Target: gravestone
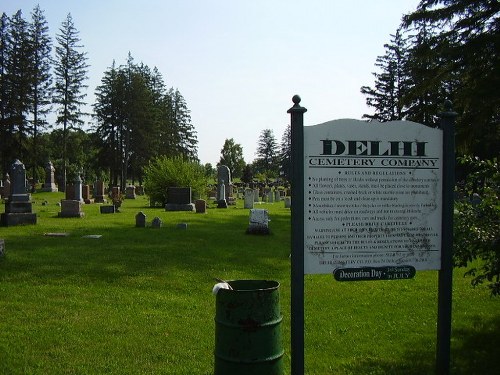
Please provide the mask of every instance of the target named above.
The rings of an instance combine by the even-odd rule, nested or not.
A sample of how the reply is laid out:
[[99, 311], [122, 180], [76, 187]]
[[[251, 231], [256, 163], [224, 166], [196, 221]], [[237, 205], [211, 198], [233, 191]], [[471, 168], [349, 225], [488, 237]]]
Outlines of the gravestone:
[[90, 186], [88, 185], [83, 185], [82, 188], [82, 197], [85, 204], [90, 204], [94, 202], [94, 200], [90, 198]]
[[253, 209], [254, 205], [254, 191], [250, 189], [246, 189], [245, 191], [244, 200], [244, 208], [247, 209]]
[[269, 234], [269, 217], [268, 210], [264, 209], [251, 209], [250, 212], [249, 227], [248, 225], [247, 233], [252, 234]]
[[125, 198], [128, 199], [136, 199], [136, 190], [135, 186], [128, 186], [126, 187], [126, 191]]
[[187, 230], [188, 226], [188, 224], [186, 223], [178, 223], [177, 225], [177, 229]]
[[288, 196], [284, 198], [284, 204], [285, 208], [291, 208], [291, 197], [288, 197]]
[[141, 210], [135, 217], [136, 223], [136, 227], [142, 227], [142, 228], [146, 227], [146, 216]]
[[281, 200], [281, 195], [280, 190], [276, 189], [274, 192], [274, 196], [275, 202], [280, 202]]
[[103, 205], [101, 206], [100, 207], [100, 213], [103, 214], [108, 214], [115, 213], [116, 211], [116, 209], [114, 205]]
[[5, 212], [1, 216], [1, 221], [4, 226], [12, 226], [24, 224], [36, 224], [37, 219], [36, 214], [32, 212], [31, 194], [27, 193], [26, 172], [24, 164], [18, 160], [15, 160], [10, 169], [10, 176], [11, 180], [9, 197], [5, 205]]
[[42, 187], [41, 191], [48, 192], [56, 192], [59, 190], [58, 189], [55, 183], [55, 169], [51, 161], [48, 161], [45, 167], [45, 181]]
[[155, 228], [161, 228], [163, 224], [161, 219], [159, 217], [155, 217], [152, 222], [152, 227]]
[[194, 211], [195, 207], [193, 203], [191, 203], [191, 187], [168, 187], [167, 190], [167, 203], [165, 207], [165, 211]]
[[228, 207], [227, 204], [225, 189], [225, 185], [224, 180], [221, 180], [218, 185], [217, 207], [218, 208], [226, 208]]
[[136, 194], [138, 195], [142, 195], [146, 194], [144, 192], [144, 188], [141, 184], [140, 186], [137, 186], [136, 189]]
[[75, 178], [74, 185], [74, 200], [81, 202], [84, 202], [82, 194], [82, 181], [80, 175], [81, 174], [77, 174]]
[[[224, 165], [220, 165], [217, 170], [217, 198], [220, 202], [220, 200], [225, 199], [227, 205], [228, 204], [235, 203], [232, 195], [232, 191], [233, 185], [232, 187], [231, 173], [229, 167]], [[221, 195], [222, 188], [224, 188], [224, 193]], [[224, 206], [224, 204], [221, 205]]]
[[105, 201], [105, 195], [104, 182], [101, 180], [97, 180], [94, 185], [94, 201], [97, 203], [104, 203]]
[[82, 202], [77, 200], [61, 200], [61, 212], [59, 212], [58, 216], [64, 218], [84, 217], [84, 212], [81, 211]]
[[72, 183], [66, 185], [65, 194], [65, 200], [75, 200], [75, 185]]
[[270, 189], [267, 192], [267, 201], [270, 203], [274, 203], [274, 191]]
[[259, 202], [259, 189], [255, 189], [253, 190], [254, 192], [254, 200], [255, 204], [257, 202]]
[[204, 200], [200, 199], [195, 201], [195, 207], [196, 213], [206, 213], [206, 206], [207, 208], [206, 201]]
[[0, 239], [0, 257], [4, 256], [5, 254], [5, 241], [4, 239]]

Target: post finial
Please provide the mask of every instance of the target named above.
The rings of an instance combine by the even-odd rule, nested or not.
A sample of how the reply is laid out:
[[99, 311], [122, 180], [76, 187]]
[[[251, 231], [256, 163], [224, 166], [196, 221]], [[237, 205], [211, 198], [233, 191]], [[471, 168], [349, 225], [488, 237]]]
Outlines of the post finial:
[[290, 113], [295, 112], [293, 113], [297, 113], [299, 112], [303, 113], [307, 111], [307, 109], [300, 106], [301, 99], [299, 95], [294, 95], [292, 98], [292, 100], [294, 104], [287, 112]]

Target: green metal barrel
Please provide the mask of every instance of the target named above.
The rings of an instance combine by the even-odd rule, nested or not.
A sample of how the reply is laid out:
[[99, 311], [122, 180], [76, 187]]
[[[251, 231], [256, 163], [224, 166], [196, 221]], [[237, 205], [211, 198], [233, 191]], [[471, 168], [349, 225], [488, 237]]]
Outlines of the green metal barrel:
[[279, 285], [278, 281], [260, 280], [236, 280], [228, 282], [232, 289], [220, 289], [216, 296], [215, 337], [215, 375], [283, 375], [283, 354], [281, 328], [282, 315], [280, 311], [279, 296]]

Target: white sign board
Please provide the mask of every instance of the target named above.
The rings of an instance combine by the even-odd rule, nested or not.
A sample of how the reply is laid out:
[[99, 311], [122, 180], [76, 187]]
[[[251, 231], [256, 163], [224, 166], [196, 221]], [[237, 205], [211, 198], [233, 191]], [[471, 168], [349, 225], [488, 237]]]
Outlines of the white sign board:
[[385, 123], [350, 120], [336, 120], [322, 124], [304, 127], [304, 249], [305, 253], [304, 270], [305, 274], [328, 274], [339, 268], [378, 267], [407, 265], [419, 270], [436, 270], [441, 268], [442, 168], [442, 130], [407, 121], [396, 121]]

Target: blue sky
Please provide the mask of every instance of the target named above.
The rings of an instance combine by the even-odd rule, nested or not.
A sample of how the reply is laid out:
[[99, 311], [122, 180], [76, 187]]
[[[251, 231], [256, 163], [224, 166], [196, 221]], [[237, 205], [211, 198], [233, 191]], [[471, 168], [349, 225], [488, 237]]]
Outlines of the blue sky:
[[21, 9], [26, 20], [37, 3], [44, 12], [53, 38], [67, 15], [71, 13], [90, 63], [87, 97], [88, 104], [94, 103], [94, 92], [104, 73], [114, 60], [118, 64], [124, 64], [130, 51], [136, 62], [159, 68], [167, 86], [177, 88], [185, 98], [198, 136], [198, 155], [202, 163], [218, 163], [224, 139], [231, 138], [242, 145], [246, 163], [255, 160], [256, 145], [262, 129], [272, 129], [279, 144], [289, 120], [286, 110], [292, 106], [291, 97], [298, 93], [308, 111], [305, 115], [305, 126], [342, 118], [358, 118], [369, 111], [359, 87], [373, 84], [374, 59], [384, 53], [384, 47], [400, 23], [402, 15], [415, 10], [419, 0], [309, 0], [305, 1], [289, 0], [141, 0], [65, 0], [0, 0], [0, 11], [10, 16]]

